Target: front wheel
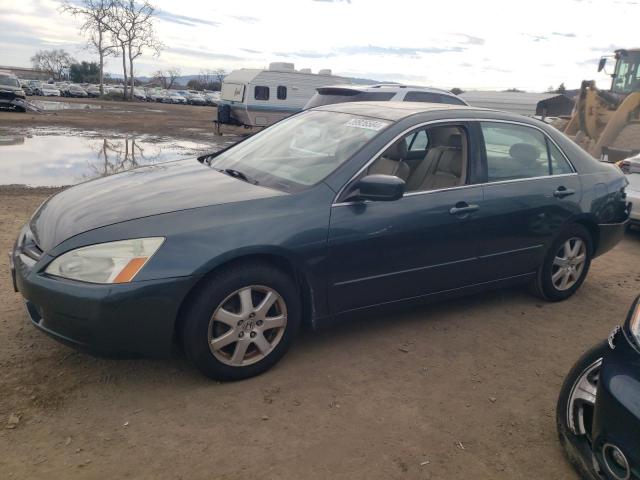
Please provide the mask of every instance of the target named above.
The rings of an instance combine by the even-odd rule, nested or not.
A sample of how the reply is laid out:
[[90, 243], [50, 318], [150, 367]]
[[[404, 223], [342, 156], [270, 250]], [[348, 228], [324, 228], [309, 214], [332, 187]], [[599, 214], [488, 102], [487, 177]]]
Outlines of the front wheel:
[[220, 380], [238, 380], [255, 376], [269, 369], [283, 357], [291, 344], [300, 325], [301, 307], [299, 291], [292, 279], [285, 272], [266, 264], [245, 264], [224, 268], [207, 279], [192, 298], [186, 309], [183, 330], [183, 344], [186, 354], [201, 372], [212, 378]]
[[561, 301], [573, 295], [582, 284], [588, 272], [593, 254], [593, 244], [590, 232], [584, 226], [573, 224], [564, 229], [551, 246], [538, 273], [535, 284], [535, 289], [538, 295], [549, 301]]
[[584, 478], [595, 479], [601, 479], [596, 470], [596, 463], [592, 449], [592, 433], [591, 429], [595, 408], [597, 389], [603, 358], [608, 349], [607, 342], [602, 342], [589, 350], [577, 361], [567, 376], [561, 389], [557, 405], [556, 414], [557, 429], [560, 441], [566, 453], [569, 460]]

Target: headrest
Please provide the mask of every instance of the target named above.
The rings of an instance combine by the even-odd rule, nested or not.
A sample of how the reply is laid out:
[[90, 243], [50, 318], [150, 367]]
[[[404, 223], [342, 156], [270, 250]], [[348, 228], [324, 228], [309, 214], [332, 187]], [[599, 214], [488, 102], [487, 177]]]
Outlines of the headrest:
[[448, 146], [453, 148], [460, 149], [462, 148], [462, 136], [459, 134], [453, 134], [449, 136], [448, 141]]
[[512, 158], [528, 162], [533, 162], [537, 160], [540, 155], [540, 151], [534, 146], [529, 144], [523, 143], [517, 143], [512, 145], [509, 151], [509, 154]]
[[406, 141], [404, 138], [391, 145], [382, 155], [383, 157], [397, 161], [403, 161], [407, 156], [408, 151]]
[[460, 136], [461, 135], [459, 127], [443, 126], [433, 127], [428, 130], [429, 144], [431, 147], [452, 146], [457, 146], [450, 144], [450, 137], [456, 135]]

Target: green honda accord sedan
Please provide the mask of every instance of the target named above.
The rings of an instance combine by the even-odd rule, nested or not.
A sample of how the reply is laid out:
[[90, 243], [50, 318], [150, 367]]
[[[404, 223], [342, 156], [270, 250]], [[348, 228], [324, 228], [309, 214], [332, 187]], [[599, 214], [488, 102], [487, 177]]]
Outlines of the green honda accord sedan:
[[517, 284], [533, 284], [540, 296], [555, 302], [571, 296], [585, 280], [592, 259], [613, 247], [622, 236], [628, 217], [624, 175], [614, 166], [597, 162], [561, 133], [541, 122], [512, 114], [457, 105], [415, 103], [359, 102], [323, 106], [294, 115], [223, 151], [193, 159], [148, 166], [74, 186], [51, 197], [35, 213], [20, 233], [11, 256], [16, 288], [24, 298], [32, 325], [66, 344], [101, 354], [156, 356], [167, 354], [178, 341], [196, 366], [207, 376], [226, 380], [246, 378], [264, 372], [282, 358], [303, 323], [315, 328], [349, 317], [351, 312], [404, 302], [433, 300]]

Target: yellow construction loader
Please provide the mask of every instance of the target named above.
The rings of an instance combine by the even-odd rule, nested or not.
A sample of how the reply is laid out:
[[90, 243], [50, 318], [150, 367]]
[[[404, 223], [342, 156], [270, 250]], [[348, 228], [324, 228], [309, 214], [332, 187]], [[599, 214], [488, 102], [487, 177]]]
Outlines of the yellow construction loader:
[[[640, 49], [621, 49], [615, 51], [615, 66], [613, 71], [611, 88], [607, 91], [599, 90], [593, 81], [582, 81], [580, 93], [575, 105], [571, 119], [564, 131], [593, 156], [604, 161], [615, 162], [640, 152]], [[605, 69], [607, 57], [601, 57], [598, 68], [599, 72]]]

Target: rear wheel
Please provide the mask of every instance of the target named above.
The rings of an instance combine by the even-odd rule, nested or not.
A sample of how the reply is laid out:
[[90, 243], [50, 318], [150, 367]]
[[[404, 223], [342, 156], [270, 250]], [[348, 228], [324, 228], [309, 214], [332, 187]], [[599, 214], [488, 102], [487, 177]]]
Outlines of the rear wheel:
[[575, 364], [567, 376], [561, 389], [557, 405], [556, 416], [558, 434], [562, 445], [570, 461], [584, 478], [600, 479], [597, 472], [598, 468], [592, 449], [592, 433], [591, 428], [594, 414], [599, 376], [603, 358], [608, 349], [607, 342], [602, 342], [589, 350]]
[[566, 299], [575, 293], [583, 282], [589, 270], [593, 249], [593, 243], [589, 231], [581, 225], [573, 224], [564, 229], [554, 242], [548, 252], [543, 264], [539, 270], [535, 285], [536, 292], [545, 299], [551, 301], [558, 301]]
[[295, 284], [287, 274], [269, 265], [263, 264], [247, 264], [224, 268], [206, 280], [193, 297], [186, 309], [183, 331], [183, 344], [187, 357], [206, 375], [217, 380], [238, 380], [257, 375], [269, 369], [286, 353], [299, 327], [301, 312], [300, 296]]

